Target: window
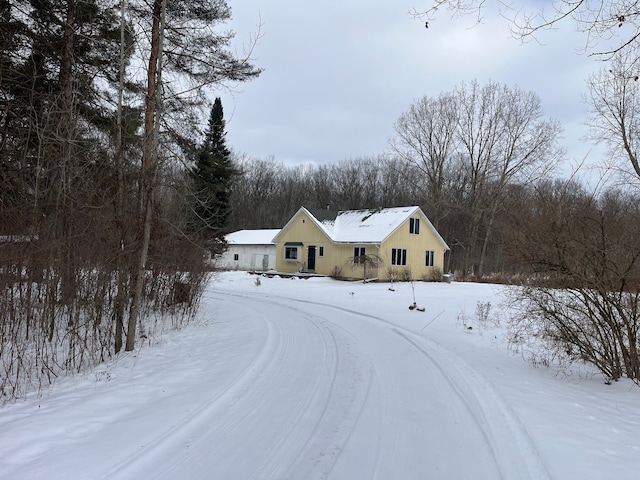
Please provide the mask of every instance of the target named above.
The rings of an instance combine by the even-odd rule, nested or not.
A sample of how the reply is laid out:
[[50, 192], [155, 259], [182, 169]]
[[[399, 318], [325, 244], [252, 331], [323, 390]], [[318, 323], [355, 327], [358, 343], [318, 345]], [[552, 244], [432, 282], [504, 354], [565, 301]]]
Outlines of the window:
[[398, 266], [407, 266], [407, 249], [399, 249], [393, 248], [391, 254], [391, 265]]
[[365, 257], [366, 253], [365, 251], [365, 247], [354, 247], [354, 256], [353, 254], [354, 260], [354, 264], [361, 264], [365, 261], [363, 257]]
[[410, 234], [414, 234], [417, 235], [419, 234], [420, 226], [420, 219], [416, 218], [410, 218], [409, 221], [409, 230]]
[[319, 246], [318, 249], [318, 256], [320, 257], [324, 257], [324, 248], [323, 246]]
[[285, 246], [285, 259], [288, 260], [297, 260], [298, 258], [298, 247]]
[[428, 250], [426, 251], [426, 255], [425, 266], [428, 267], [433, 267], [434, 265], [435, 252], [430, 250]]
[[239, 254], [234, 254], [234, 258], [233, 259], [234, 261], [238, 261], [239, 259]]

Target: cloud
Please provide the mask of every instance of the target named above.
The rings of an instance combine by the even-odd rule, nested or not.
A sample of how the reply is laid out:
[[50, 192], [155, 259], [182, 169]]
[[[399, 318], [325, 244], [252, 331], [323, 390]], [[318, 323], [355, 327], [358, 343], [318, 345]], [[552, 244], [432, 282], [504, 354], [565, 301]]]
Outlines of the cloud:
[[386, 152], [396, 119], [416, 99], [426, 95], [433, 96], [475, 79], [482, 83], [492, 80], [536, 92], [541, 98], [546, 115], [558, 119], [565, 128], [565, 142], [570, 158], [582, 158], [589, 148], [580, 140], [586, 131], [582, 125], [586, 107], [581, 101], [585, 76], [601, 66], [591, 58], [577, 53], [583, 47], [584, 39], [569, 22], [560, 30], [540, 33], [539, 41], [523, 44], [511, 37], [506, 21], [497, 15], [486, 15], [482, 24], [474, 25], [471, 18], [451, 19], [444, 13], [425, 30], [423, 21], [413, 19], [409, 13], [416, 0], [383, 2], [327, 0], [313, 8], [295, 0], [274, 0], [268, 3], [257, 0], [244, 0], [232, 6], [234, 19], [228, 26], [237, 32], [238, 49], [255, 29], [261, 19], [263, 36], [255, 50], [256, 64], [266, 70], [260, 78], [238, 87], [236, 93], [221, 92], [227, 122], [228, 140], [232, 148], [257, 158], [273, 158], [290, 163], [314, 162], [320, 164]]

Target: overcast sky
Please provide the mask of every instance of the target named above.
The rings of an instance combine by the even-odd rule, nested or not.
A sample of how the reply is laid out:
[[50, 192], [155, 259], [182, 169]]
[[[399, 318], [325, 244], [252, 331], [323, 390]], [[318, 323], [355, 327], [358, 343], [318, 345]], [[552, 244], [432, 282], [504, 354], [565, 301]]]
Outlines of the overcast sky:
[[567, 168], [581, 160], [590, 150], [583, 140], [585, 109], [582, 99], [587, 75], [602, 67], [602, 63], [580, 52], [585, 39], [569, 21], [560, 30], [545, 32], [540, 38], [543, 44], [532, 42], [523, 44], [511, 36], [506, 20], [487, 11], [483, 24], [475, 25], [472, 17], [454, 20], [444, 11], [425, 28], [424, 21], [413, 18], [409, 11], [429, 5], [429, 0], [325, 0], [312, 6], [299, 0], [228, 0], [234, 19], [227, 25], [237, 33], [234, 45], [239, 51], [257, 31], [260, 23], [261, 38], [253, 53], [256, 65], [265, 70], [259, 78], [236, 87], [233, 93], [220, 92], [227, 122], [227, 143], [233, 150], [253, 158], [271, 158], [289, 165], [310, 162], [318, 165], [387, 152], [389, 139], [394, 135], [393, 124], [415, 99], [451, 90], [462, 82], [477, 80], [482, 84], [490, 80], [536, 92], [541, 99], [545, 115], [560, 120], [565, 130], [562, 141], [569, 151]]

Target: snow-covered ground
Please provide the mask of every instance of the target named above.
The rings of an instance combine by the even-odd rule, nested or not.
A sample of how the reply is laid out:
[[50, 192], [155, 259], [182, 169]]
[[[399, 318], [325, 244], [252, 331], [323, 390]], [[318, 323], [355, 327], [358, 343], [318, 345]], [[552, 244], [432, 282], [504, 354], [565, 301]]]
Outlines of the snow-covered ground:
[[259, 287], [247, 272], [222, 273], [206, 292], [198, 321], [179, 331], [168, 331], [152, 349], [146, 346], [80, 377], [60, 379], [49, 393], [0, 409], [0, 479], [294, 479], [404, 480], [415, 479], [529, 479], [634, 480], [640, 477], [640, 388], [627, 380], [605, 386], [600, 376], [535, 368], [507, 349], [502, 327], [478, 324], [477, 306], [491, 304], [490, 316], [505, 321], [499, 286], [459, 283], [415, 283], [415, 299], [426, 312], [408, 310], [414, 296], [411, 284], [367, 284], [338, 282], [321, 278], [302, 280], [263, 278]]

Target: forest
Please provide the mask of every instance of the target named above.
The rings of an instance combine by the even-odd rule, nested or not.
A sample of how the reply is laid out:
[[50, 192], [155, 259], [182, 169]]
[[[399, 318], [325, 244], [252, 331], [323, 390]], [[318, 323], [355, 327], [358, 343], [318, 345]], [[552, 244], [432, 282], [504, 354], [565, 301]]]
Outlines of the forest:
[[[224, 248], [224, 234], [240, 229], [281, 228], [300, 206], [334, 210], [419, 205], [451, 247], [445, 268], [460, 280], [489, 280], [529, 285], [521, 297], [544, 320], [544, 335], [569, 354], [595, 363], [612, 378], [640, 376], [638, 345], [640, 228], [636, 126], [637, 86], [626, 58], [619, 57], [614, 77], [604, 70], [590, 80], [593, 138], [606, 144], [630, 171], [612, 187], [592, 193], [576, 177], [564, 178], [557, 172], [566, 155], [560, 144], [561, 125], [544, 115], [537, 94], [499, 83], [462, 83], [441, 95], [415, 100], [398, 119], [389, 119], [396, 132], [388, 151], [372, 157], [337, 159], [334, 164], [285, 166], [274, 158], [256, 159], [241, 155], [242, 145], [226, 145], [224, 111], [215, 89], [257, 78], [262, 71], [253, 64], [251, 47], [241, 57], [229, 48], [233, 34], [223, 26], [232, 14], [225, 0], [152, 0], [0, 0], [0, 344], [0, 403], [46, 386], [65, 373], [82, 371], [144, 341], [162, 316], [181, 326], [197, 311], [200, 295], [211, 275], [211, 262]], [[573, 308], [594, 328], [587, 337], [584, 323], [573, 329], [550, 301], [567, 302], [552, 294], [559, 286], [575, 293]], [[604, 336], [609, 344], [602, 360], [602, 344], [592, 340]]]
[[0, 267], [0, 400], [20, 397], [26, 391], [42, 388], [65, 372], [81, 371], [123, 350], [130, 351], [147, 336], [157, 316], [169, 315], [176, 323], [184, 322], [197, 309], [199, 294], [209, 277], [203, 259], [205, 251], [220, 249], [221, 229], [228, 212], [220, 206], [229, 190], [210, 183], [231, 169], [217, 138], [221, 130], [221, 106], [213, 101], [212, 92], [230, 82], [245, 82], [260, 75], [249, 55], [237, 56], [229, 47], [233, 34], [223, 26], [230, 17], [230, 7], [222, 0], [136, 2], [131, 0], [1, 0], [0, 11]]

